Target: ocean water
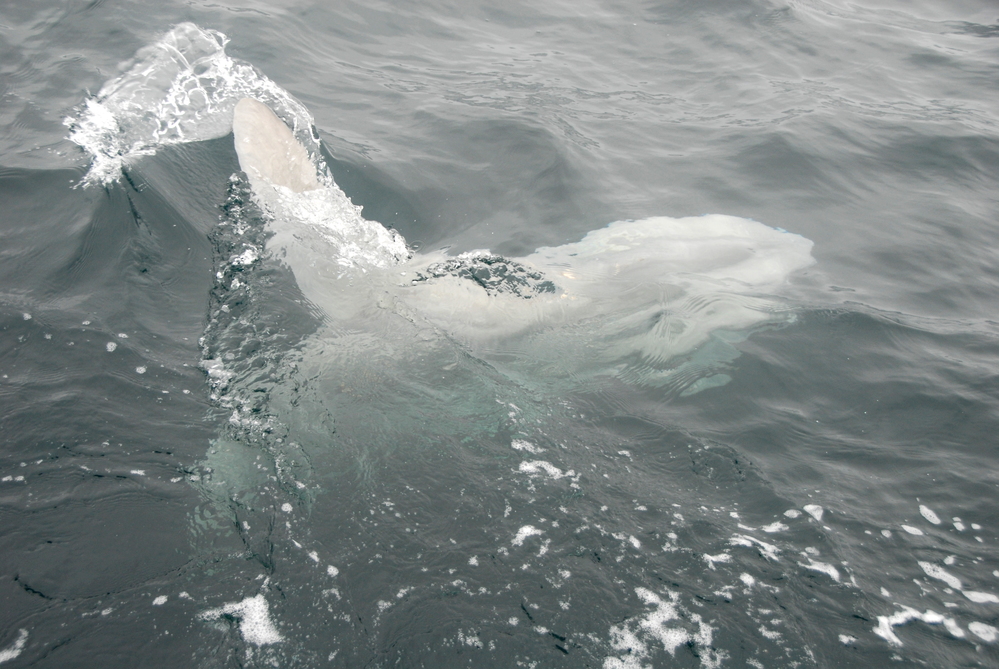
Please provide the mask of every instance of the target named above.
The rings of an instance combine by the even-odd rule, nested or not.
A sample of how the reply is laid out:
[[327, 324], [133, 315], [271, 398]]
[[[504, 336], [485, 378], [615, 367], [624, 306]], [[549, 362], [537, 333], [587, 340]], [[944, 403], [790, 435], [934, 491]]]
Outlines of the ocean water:
[[[39, 2], [0, 5], [0, 663], [2, 667], [999, 667], [999, 244], [999, 10], [992, 2], [885, 1], [476, 3]], [[269, 105], [306, 149], [318, 186], [303, 193], [265, 190], [235, 152], [232, 109], [245, 96]]]

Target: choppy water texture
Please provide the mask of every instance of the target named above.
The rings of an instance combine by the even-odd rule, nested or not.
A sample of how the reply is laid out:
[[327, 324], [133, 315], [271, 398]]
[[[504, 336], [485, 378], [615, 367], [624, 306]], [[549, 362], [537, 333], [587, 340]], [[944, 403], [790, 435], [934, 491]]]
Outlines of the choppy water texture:
[[[659, 667], [996, 666], [999, 662], [997, 260], [999, 13], [991, 3], [745, 3], [343, 4], [249, 3], [6, 3], [0, 15], [0, 665], [14, 667]], [[233, 106], [244, 96], [268, 103], [310, 153], [321, 188], [297, 197], [262, 198], [240, 170], [231, 132]], [[656, 262], [643, 264], [613, 235], [625, 229]], [[593, 311], [551, 307], [561, 297], [589, 300]]]

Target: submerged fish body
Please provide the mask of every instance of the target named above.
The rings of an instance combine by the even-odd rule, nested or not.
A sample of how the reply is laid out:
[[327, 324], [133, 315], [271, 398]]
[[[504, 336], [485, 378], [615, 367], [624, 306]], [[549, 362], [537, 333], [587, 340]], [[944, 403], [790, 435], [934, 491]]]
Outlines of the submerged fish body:
[[[591, 326], [593, 339], [613, 340], [613, 359], [636, 353], [662, 360], [694, 350], [716, 329], [741, 330], [783, 318], [764, 296], [783, 284], [789, 274], [812, 263], [810, 240], [744, 218], [716, 215], [676, 219], [665, 217], [615, 222], [571, 244], [540, 248], [526, 257], [507, 259], [482, 250], [452, 257], [441, 253], [410, 255], [401, 236], [361, 217], [330, 178], [321, 184], [307, 151], [287, 125], [262, 102], [245, 98], [234, 107], [233, 132], [241, 168], [247, 175], [255, 197], [272, 219], [274, 236], [267, 247], [289, 264], [305, 296], [327, 315], [355, 315], [363, 306], [357, 300], [387, 300], [426, 319], [466, 345], [495, 347], [505, 339], [585, 323]], [[347, 276], [365, 275], [364, 281], [350, 281], [349, 296], [337, 284]], [[640, 331], [652, 322], [654, 333]]]

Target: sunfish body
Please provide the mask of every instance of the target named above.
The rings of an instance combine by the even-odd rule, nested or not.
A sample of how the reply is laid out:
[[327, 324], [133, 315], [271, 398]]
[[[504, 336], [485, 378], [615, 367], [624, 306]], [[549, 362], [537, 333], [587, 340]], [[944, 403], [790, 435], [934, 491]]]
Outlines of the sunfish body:
[[316, 168], [303, 145], [296, 139], [291, 131], [269, 107], [253, 99], [244, 98], [237, 103], [234, 111], [233, 128], [235, 147], [241, 168], [247, 175], [253, 188], [257, 190], [265, 183], [285, 187], [296, 193], [317, 189], [321, 187], [316, 176]]
[[787, 311], [765, 297], [783, 283], [789, 274], [813, 263], [810, 240], [743, 218], [715, 215], [677, 219], [662, 217], [616, 222], [588, 234], [579, 242], [543, 248], [524, 258], [508, 259], [481, 251], [455, 257], [439, 253], [412, 256], [400, 235], [360, 216], [360, 212], [335, 185], [322, 183], [305, 147], [267, 106], [246, 98], [236, 105], [233, 126], [236, 151], [256, 197], [271, 215], [274, 235], [267, 247], [289, 264], [305, 297], [332, 318], [347, 320], [370, 309], [372, 302], [411, 317], [415, 314], [468, 345], [494, 351], [513, 336], [518, 341], [531, 334], [548, 349], [566, 325], [578, 342], [580, 333], [586, 332], [583, 356], [589, 359], [604, 357], [602, 364], [620, 368], [623, 360], [649, 359], [659, 368], [669, 367], [669, 359], [695, 350], [717, 330], [741, 331], [762, 323], [787, 321]]

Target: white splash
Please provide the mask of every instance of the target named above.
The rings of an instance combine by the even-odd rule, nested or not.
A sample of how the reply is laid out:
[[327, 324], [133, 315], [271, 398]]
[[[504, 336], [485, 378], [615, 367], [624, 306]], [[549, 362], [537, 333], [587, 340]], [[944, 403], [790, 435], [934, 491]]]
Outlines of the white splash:
[[74, 117], [67, 118], [64, 122], [70, 129], [69, 138], [87, 151], [94, 160], [83, 184], [108, 184], [118, 179], [122, 168], [135, 158], [154, 153], [163, 146], [222, 137], [231, 132], [232, 112], [239, 98], [250, 97], [261, 100], [287, 118], [305, 139], [312, 122], [307, 109], [250, 65], [228, 57], [223, 50], [228, 39], [218, 31], [202, 29], [191, 23], [181, 23], [168, 32], [157, 42], [139, 51], [130, 66], [118, 77], [105, 83], [97, 95], [87, 101]]

